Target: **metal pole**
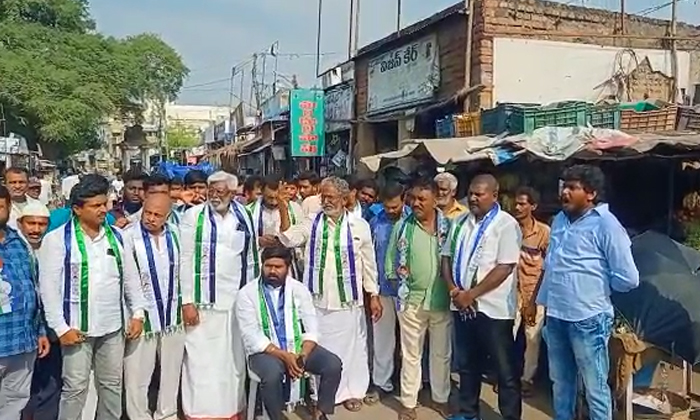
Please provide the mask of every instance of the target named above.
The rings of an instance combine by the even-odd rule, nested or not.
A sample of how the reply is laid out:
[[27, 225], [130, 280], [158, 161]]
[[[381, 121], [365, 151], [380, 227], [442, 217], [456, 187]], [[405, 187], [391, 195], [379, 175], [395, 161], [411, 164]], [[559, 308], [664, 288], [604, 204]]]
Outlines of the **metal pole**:
[[671, 60], [672, 74], [673, 76], [671, 86], [671, 92], [669, 92], [669, 102], [676, 103], [677, 101], [678, 79], [678, 63], [677, 42], [676, 38], [677, 34], [677, 0], [672, 0], [671, 7], [671, 23], [670, 32], [671, 40], [670, 38], [671, 54]]
[[262, 72], [262, 76], [261, 87], [262, 85], [261, 93], [261, 97], [263, 101], [267, 99], [266, 92], [266, 87], [265, 83], [266, 75], [266, 61], [267, 53], [263, 54]]
[[[464, 84], [466, 88], [471, 88], [471, 68], [472, 54], [473, 32], [473, 28], [474, 2], [477, 0], [465, 0], [465, 6], [468, 11], [467, 22], [467, 36], [465, 58], [465, 79]], [[465, 112], [469, 112], [471, 105], [471, 96], [470, 94], [466, 96], [463, 105], [463, 109]]]
[[321, 41], [322, 19], [322, 6], [323, 0], [318, 0], [318, 5], [317, 9], [318, 13], [317, 21], [317, 25], [316, 54], [316, 60], [315, 64], [316, 74], [316, 79], [320, 78], [320, 67], [321, 45]]
[[396, 31], [397, 33], [400, 32], [401, 26], [401, 22], [402, 4], [402, 0], [397, 0], [397, 12]]
[[354, 28], [354, 24], [355, 0], [350, 0], [349, 26], [348, 27], [348, 60], [352, 59], [353, 53], [353, 46]]
[[354, 29], [353, 48], [353, 52], [352, 56], [354, 57], [357, 55], [359, 47], [360, 25], [360, 6], [361, 0], [355, 0], [354, 23]]
[[234, 79], [236, 72], [236, 67], [234, 66], [232, 67], [231, 68], [230, 85], [229, 100], [229, 104], [230, 112], [233, 106], [234, 92]]
[[279, 45], [279, 41], [275, 41], [275, 42], [272, 47], [273, 48], [274, 56], [273, 82], [272, 89], [273, 87], [273, 93], [272, 91], [273, 96], [277, 93], [277, 89], [278, 69], [278, 65]]

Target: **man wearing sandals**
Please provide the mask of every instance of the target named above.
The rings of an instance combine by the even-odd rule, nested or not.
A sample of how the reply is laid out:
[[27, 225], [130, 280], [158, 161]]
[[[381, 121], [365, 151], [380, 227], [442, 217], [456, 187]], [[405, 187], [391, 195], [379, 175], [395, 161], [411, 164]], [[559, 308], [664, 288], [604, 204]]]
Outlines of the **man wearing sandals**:
[[429, 348], [429, 371], [433, 408], [444, 417], [449, 416], [448, 401], [450, 390], [451, 330], [452, 324], [447, 286], [440, 273], [440, 248], [447, 237], [450, 225], [449, 219], [436, 208], [437, 185], [432, 179], [415, 181], [411, 189], [413, 200], [412, 207], [413, 213], [395, 224], [386, 256], [385, 265], [387, 278], [398, 278], [397, 306], [402, 354], [400, 401], [403, 407], [399, 415], [399, 420], [415, 420], [418, 395], [421, 385], [421, 361], [423, 356], [426, 333], [430, 333]]
[[281, 222], [279, 240], [285, 247], [294, 248], [306, 244], [305, 255], [305, 272], [303, 282], [312, 294], [318, 315], [320, 340], [319, 344], [339, 356], [343, 364], [343, 371], [335, 402], [354, 412], [360, 410], [369, 384], [369, 371], [367, 349], [367, 328], [365, 318], [363, 290], [369, 294], [370, 310], [374, 323], [382, 316], [382, 307], [378, 293], [376, 260], [369, 225], [361, 216], [357, 216], [346, 210], [345, 205], [350, 189], [347, 182], [337, 177], [325, 178], [321, 185], [321, 198], [322, 212], [292, 227], [285, 196], [279, 206]]
[[295, 405], [304, 398], [307, 373], [319, 376], [318, 401], [312, 412], [312, 420], [328, 420], [335, 410], [335, 398], [341, 377], [342, 365], [338, 357], [318, 344], [318, 321], [312, 297], [304, 285], [291, 276], [292, 251], [282, 247], [268, 247], [262, 251], [262, 275], [260, 279], [249, 283], [241, 289], [236, 305], [236, 318], [241, 331], [250, 369], [260, 380], [260, 396], [270, 420], [284, 420], [283, 413], [287, 404]]

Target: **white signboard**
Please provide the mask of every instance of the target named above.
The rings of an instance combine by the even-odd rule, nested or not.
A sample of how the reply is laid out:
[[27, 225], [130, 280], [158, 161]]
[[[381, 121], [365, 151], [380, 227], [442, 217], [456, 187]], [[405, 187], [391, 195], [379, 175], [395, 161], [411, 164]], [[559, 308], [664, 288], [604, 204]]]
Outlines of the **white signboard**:
[[348, 130], [351, 126], [350, 121], [353, 115], [353, 104], [354, 94], [352, 85], [348, 84], [335, 87], [326, 91], [324, 100], [325, 102], [324, 108], [325, 118], [325, 131], [330, 133], [339, 131]]
[[440, 69], [437, 39], [435, 35], [432, 35], [388, 52], [374, 58], [368, 63], [368, 96], [367, 113], [386, 111], [427, 101], [433, 98], [434, 92], [440, 82]]

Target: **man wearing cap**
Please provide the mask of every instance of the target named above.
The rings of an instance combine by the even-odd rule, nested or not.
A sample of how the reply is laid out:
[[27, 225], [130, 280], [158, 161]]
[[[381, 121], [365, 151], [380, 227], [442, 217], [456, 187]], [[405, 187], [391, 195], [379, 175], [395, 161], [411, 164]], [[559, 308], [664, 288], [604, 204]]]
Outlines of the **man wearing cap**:
[[42, 187], [40, 181], [35, 177], [30, 177], [29, 179], [27, 192], [27, 196], [36, 200], [39, 200], [41, 193], [41, 189]]
[[[48, 330], [47, 336], [51, 344], [49, 352], [45, 357], [36, 360], [32, 381], [30, 399], [23, 413], [24, 418], [35, 420], [52, 420], [57, 418], [61, 387], [61, 360], [60, 345], [54, 331]], [[17, 221], [18, 227], [24, 239], [28, 244], [31, 251], [33, 273], [36, 281], [38, 277], [38, 267], [36, 260], [35, 253], [41, 245], [42, 239], [48, 228], [50, 212], [46, 206], [38, 202], [31, 202], [26, 205]]]

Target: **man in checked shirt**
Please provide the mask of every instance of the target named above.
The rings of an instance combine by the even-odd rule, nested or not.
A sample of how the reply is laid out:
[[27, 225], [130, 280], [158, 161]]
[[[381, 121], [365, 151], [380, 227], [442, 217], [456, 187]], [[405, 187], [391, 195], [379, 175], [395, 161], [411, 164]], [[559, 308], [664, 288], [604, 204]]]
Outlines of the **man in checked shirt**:
[[48, 354], [50, 347], [46, 334], [43, 318], [39, 308], [36, 289], [31, 267], [27, 262], [31, 260], [29, 249], [17, 231], [7, 226], [11, 204], [10, 195], [6, 187], [0, 187], [0, 420], [19, 420], [21, 412], [29, 400], [32, 375], [36, 358], [42, 358]]

